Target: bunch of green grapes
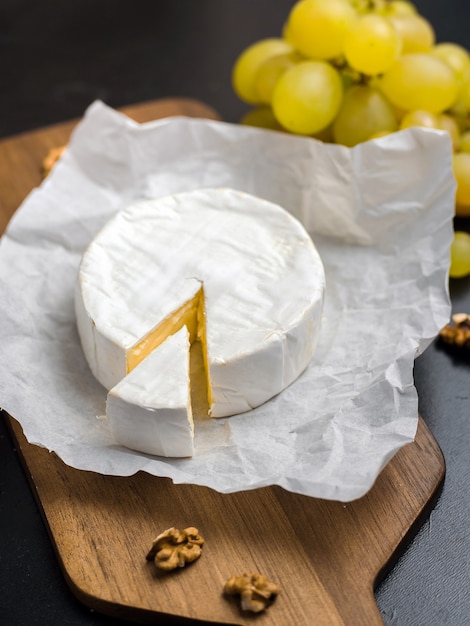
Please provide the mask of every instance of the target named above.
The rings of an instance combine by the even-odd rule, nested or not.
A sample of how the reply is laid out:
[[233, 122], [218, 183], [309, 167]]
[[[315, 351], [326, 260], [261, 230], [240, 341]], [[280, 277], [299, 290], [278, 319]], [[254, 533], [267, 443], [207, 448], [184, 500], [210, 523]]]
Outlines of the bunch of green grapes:
[[[253, 107], [242, 119], [242, 123], [306, 136], [351, 147], [357, 144], [413, 126], [422, 126], [448, 132], [454, 149], [453, 166], [457, 185], [455, 214], [459, 217], [470, 217], [470, 54], [464, 47], [453, 43], [437, 43], [433, 27], [409, 0], [298, 0], [293, 6], [279, 36], [255, 42], [240, 54], [234, 65], [232, 79], [234, 89], [239, 98]], [[466, 238], [457, 233], [452, 248], [451, 276], [470, 274], [470, 250]]]

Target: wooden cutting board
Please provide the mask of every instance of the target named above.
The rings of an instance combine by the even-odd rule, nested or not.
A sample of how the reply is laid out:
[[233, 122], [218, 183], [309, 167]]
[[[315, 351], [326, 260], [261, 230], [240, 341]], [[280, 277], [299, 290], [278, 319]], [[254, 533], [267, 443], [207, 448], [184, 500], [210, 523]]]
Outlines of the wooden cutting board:
[[[71, 469], [55, 455], [27, 442], [16, 419], [7, 417], [67, 582], [76, 597], [89, 607], [106, 614], [142, 623], [190, 623], [196, 619], [205, 623], [286, 626], [383, 624], [374, 596], [374, 587], [409, 541], [435, 502], [444, 478], [445, 466], [441, 450], [421, 418], [415, 441], [400, 450], [379, 476], [374, 487], [365, 497], [348, 504], [304, 497], [273, 487], [227, 495], [192, 485], [173, 485], [170, 480], [139, 473], [131, 477], [112, 477]], [[0, 233], [26, 194], [41, 182], [41, 164], [49, 149], [65, 144], [75, 123], [66, 123], [0, 141]], [[202, 557], [190, 566], [166, 575], [157, 575], [155, 567], [144, 558], [156, 534], [170, 527], [196, 526], [206, 540]], [[242, 613], [236, 600], [222, 595], [223, 584], [232, 574], [247, 572], [261, 572], [281, 586], [281, 595], [268, 610], [256, 616]], [[126, 108], [123, 112], [141, 122], [173, 114], [217, 118], [216, 112], [192, 100], [165, 100]]]

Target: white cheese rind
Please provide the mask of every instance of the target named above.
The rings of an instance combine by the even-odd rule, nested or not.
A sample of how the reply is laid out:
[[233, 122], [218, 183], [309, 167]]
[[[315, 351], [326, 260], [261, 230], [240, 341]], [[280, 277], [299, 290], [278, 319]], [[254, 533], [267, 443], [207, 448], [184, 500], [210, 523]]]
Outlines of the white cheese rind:
[[115, 438], [118, 443], [132, 449], [149, 454], [170, 457], [189, 457], [193, 455], [193, 447], [194, 431], [190, 400], [189, 357], [189, 336], [187, 330], [185, 326], [181, 330], [168, 338], [113, 388], [108, 393], [106, 411]]
[[[213, 417], [222, 417], [233, 414], [233, 407], [237, 407], [237, 413], [248, 411], [260, 405], [284, 389], [298, 378], [310, 361], [318, 338], [316, 328], [320, 326], [321, 307], [310, 312], [288, 331], [275, 331], [267, 335], [257, 351], [250, 354], [242, 354], [226, 363], [210, 363], [210, 372], [213, 395], [218, 399], [213, 405], [211, 412]], [[239, 393], [242, 386], [243, 394]], [[274, 389], [279, 390], [273, 394]], [[237, 385], [232, 384], [237, 380]]]
[[202, 285], [204, 291], [208, 359], [213, 401], [210, 413], [216, 417], [228, 416], [246, 411], [265, 402], [280, 392], [300, 375], [310, 361], [319, 335], [325, 285], [323, 265], [311, 239], [300, 223], [281, 207], [248, 194], [229, 189], [203, 189], [134, 204], [116, 215], [97, 236], [84, 254], [80, 268], [76, 306], [78, 326], [86, 358], [97, 379], [109, 389], [126, 375], [126, 352], [148, 332], [195, 295]]

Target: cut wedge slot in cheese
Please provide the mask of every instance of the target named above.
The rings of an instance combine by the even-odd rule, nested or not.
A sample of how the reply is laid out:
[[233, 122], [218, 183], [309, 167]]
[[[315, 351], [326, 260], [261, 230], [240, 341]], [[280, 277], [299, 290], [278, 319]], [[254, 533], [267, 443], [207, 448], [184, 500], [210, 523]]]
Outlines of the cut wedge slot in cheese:
[[[77, 323], [84, 354], [95, 377], [115, 396], [116, 387], [129, 376], [145, 379], [154, 366], [156, 380], [164, 387], [158, 356], [168, 338], [186, 327], [192, 344], [199, 339], [205, 373], [203, 384], [211, 417], [223, 417], [245, 412], [267, 401], [287, 387], [304, 371], [311, 359], [319, 336], [325, 285], [323, 266], [311, 238], [299, 222], [279, 206], [251, 195], [230, 189], [203, 189], [136, 203], [118, 213], [93, 240], [82, 258], [76, 292]], [[144, 429], [128, 401], [129, 430], [120, 428], [119, 443], [138, 450], [147, 446]], [[168, 440], [178, 435], [166, 434], [168, 449], [178, 449], [176, 443]], [[112, 425], [117, 421], [108, 407], [108, 416]], [[133, 436], [127, 435], [133, 427]]]
[[211, 406], [211, 387], [208, 377], [209, 370], [206, 360], [207, 354], [204, 307], [204, 290], [201, 286], [192, 299], [185, 302], [166, 319], [154, 328], [135, 345], [126, 352], [126, 371], [130, 372], [155, 349], [172, 334], [185, 326], [189, 334], [189, 340], [191, 345], [198, 341], [202, 343], [202, 351], [197, 351], [198, 356], [202, 357], [205, 374], [204, 389], [207, 404]]

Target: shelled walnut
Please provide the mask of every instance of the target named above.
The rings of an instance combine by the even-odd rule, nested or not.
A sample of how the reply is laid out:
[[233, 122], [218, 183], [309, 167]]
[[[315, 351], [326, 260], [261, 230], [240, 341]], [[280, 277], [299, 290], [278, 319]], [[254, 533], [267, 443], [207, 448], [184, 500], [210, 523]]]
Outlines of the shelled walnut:
[[197, 528], [191, 527], [186, 528], [181, 531], [173, 527], [162, 532], [154, 541], [146, 557], [147, 561], [153, 561], [158, 569], [168, 571], [181, 567], [196, 560], [201, 556], [204, 539], [200, 536]]
[[228, 595], [240, 595], [241, 599], [241, 606], [242, 610], [250, 611], [256, 613], [262, 612], [272, 603], [280, 592], [280, 587], [275, 583], [268, 580], [266, 576], [256, 573], [245, 573], [242, 575], [236, 575], [231, 577], [224, 585], [224, 593]]
[[442, 328], [439, 334], [440, 339], [446, 343], [456, 346], [470, 348], [470, 314], [459, 313], [452, 316], [452, 323], [447, 325]]

